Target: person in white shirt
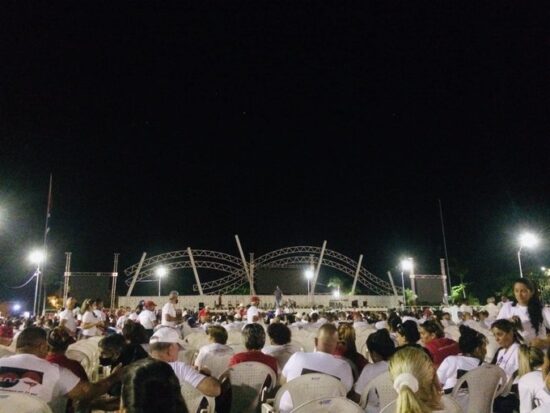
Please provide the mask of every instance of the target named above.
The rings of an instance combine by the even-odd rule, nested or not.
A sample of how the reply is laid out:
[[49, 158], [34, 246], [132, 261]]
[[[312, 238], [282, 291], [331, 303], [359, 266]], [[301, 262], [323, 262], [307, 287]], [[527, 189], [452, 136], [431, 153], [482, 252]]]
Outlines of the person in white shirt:
[[169, 301], [164, 305], [162, 309], [162, 313], [161, 322], [162, 326], [175, 327], [177, 323], [181, 323], [182, 319], [181, 318], [181, 313], [179, 318], [178, 313], [176, 306], [179, 300], [178, 299], [179, 295], [178, 291], [171, 291], [169, 294]]
[[87, 338], [99, 335], [101, 335], [101, 331], [99, 328], [103, 326], [101, 319], [96, 316], [93, 310], [93, 304], [91, 299], [86, 299], [83, 303], [81, 309], [82, 313], [82, 319], [81, 328], [83, 337]]
[[545, 358], [543, 351], [535, 347], [530, 347], [526, 345], [521, 345], [519, 351], [519, 368], [518, 375], [519, 379], [517, 383], [518, 387], [518, 392], [520, 403], [519, 408], [521, 413], [529, 413], [540, 403], [541, 399], [545, 399], [545, 383], [543, 378], [542, 369]]
[[150, 353], [152, 358], [166, 362], [171, 366], [180, 382], [188, 382], [194, 387], [206, 396], [215, 397], [219, 396], [221, 392], [221, 386], [217, 379], [212, 377], [208, 377], [198, 372], [191, 366], [183, 362], [177, 361], [179, 351], [184, 348], [184, 342], [180, 338], [179, 330], [169, 327], [160, 327], [150, 339]]
[[550, 308], [544, 308], [539, 298], [538, 290], [534, 284], [527, 278], [519, 278], [514, 283], [514, 289], [515, 303], [510, 302], [504, 303], [496, 319], [519, 319], [522, 325], [523, 329], [520, 333], [527, 344], [530, 344], [540, 348], [547, 348], [550, 344], [550, 339], [547, 338], [547, 328], [550, 328]]
[[251, 297], [251, 304], [246, 313], [247, 318], [247, 322], [248, 324], [255, 323], [260, 321], [260, 314], [259, 310], [257, 306], [259, 305], [260, 301], [259, 297], [255, 296]]
[[106, 325], [107, 317], [103, 309], [104, 308], [102, 299], [98, 298], [96, 298], [94, 302], [94, 309], [93, 311], [95, 315], [99, 318], [104, 325]]
[[66, 306], [65, 310], [59, 313], [60, 326], [66, 328], [73, 337], [76, 336], [77, 329], [77, 325], [73, 310], [74, 310], [76, 303], [76, 299], [72, 297], [67, 299]]
[[200, 371], [206, 373], [214, 377], [218, 377], [222, 373], [229, 367], [229, 359], [234, 354], [234, 350], [230, 347], [226, 345], [228, 338], [228, 332], [221, 326], [214, 326], [209, 326], [207, 333], [209, 337], [210, 344], [205, 345], [201, 347], [193, 365]]
[[153, 336], [154, 328], [157, 324], [157, 319], [155, 311], [156, 304], [153, 301], [149, 300], [144, 302], [144, 308], [138, 316], [138, 322], [145, 328], [147, 336], [149, 337]]
[[263, 346], [262, 353], [269, 355], [276, 358], [280, 369], [283, 369], [290, 357], [296, 352], [301, 351], [299, 347], [291, 343], [291, 331], [286, 325], [278, 322], [269, 325], [267, 329], [268, 336], [269, 336], [271, 345]]
[[[394, 344], [387, 330], [383, 329], [370, 334], [366, 342], [369, 353], [372, 359], [373, 363], [365, 365], [357, 381], [354, 386], [354, 392], [351, 397], [354, 401], [359, 402], [361, 396], [370, 382], [381, 374], [388, 372], [388, 360], [395, 352]], [[380, 406], [379, 398], [377, 393], [374, 389], [369, 392], [367, 405], [365, 411], [367, 413], [378, 413], [383, 406]]]
[[[338, 343], [338, 331], [334, 325], [327, 323], [319, 328], [315, 342], [316, 352], [311, 353], [299, 352], [293, 354], [287, 362], [282, 371], [281, 384], [307, 373], [315, 372], [328, 374], [339, 379], [349, 393], [353, 384], [353, 377], [350, 365], [344, 360], [338, 358], [333, 355]], [[280, 404], [280, 412], [287, 413], [293, 408], [292, 403], [289, 393], [282, 396]]]
[[509, 380], [519, 368], [519, 349], [521, 337], [519, 335], [516, 331], [514, 324], [510, 321], [505, 319], [499, 319], [492, 324], [491, 329], [497, 343], [500, 348], [496, 353], [492, 363], [497, 365], [505, 371]]
[[460, 329], [459, 347], [462, 353], [458, 355], [453, 355], [446, 357], [437, 369], [437, 374], [443, 388], [446, 393], [450, 393], [457, 382], [458, 378], [466, 372], [480, 366], [485, 358], [487, 350], [487, 341], [484, 335], [469, 327], [462, 325], [458, 328]]
[[3, 391], [30, 394], [48, 403], [54, 413], [65, 413], [66, 398], [77, 400], [84, 400], [89, 401], [107, 392], [109, 388], [120, 381], [122, 370], [116, 368], [110, 376], [95, 383], [81, 381], [76, 375], [69, 370], [44, 360], [48, 353], [48, 347], [45, 330], [38, 327], [28, 327], [20, 333], [17, 339], [16, 348], [17, 354], [0, 359], [0, 387]]
[[499, 307], [495, 304], [495, 297], [491, 297], [487, 298], [487, 304], [485, 305], [483, 309], [488, 312], [488, 319], [492, 321], [496, 319], [498, 315], [499, 311]]

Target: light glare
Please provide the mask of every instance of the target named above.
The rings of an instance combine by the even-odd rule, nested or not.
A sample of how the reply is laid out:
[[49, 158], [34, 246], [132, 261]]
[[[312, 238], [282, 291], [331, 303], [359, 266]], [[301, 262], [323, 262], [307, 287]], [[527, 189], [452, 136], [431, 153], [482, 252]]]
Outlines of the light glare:
[[401, 267], [402, 271], [412, 271], [413, 267], [413, 262], [412, 258], [408, 258], [401, 261]]
[[532, 248], [537, 245], [539, 241], [537, 237], [532, 233], [526, 232], [521, 235], [519, 239], [521, 248], [522, 247]]
[[41, 250], [34, 250], [29, 256], [29, 260], [33, 263], [38, 265], [42, 263], [44, 261], [45, 257], [45, 255], [43, 251]]
[[158, 267], [155, 272], [158, 277], [164, 277], [167, 273], [167, 269], [164, 267]]
[[309, 269], [305, 271], [305, 277], [309, 280], [311, 280], [314, 276], [314, 271], [311, 269]]

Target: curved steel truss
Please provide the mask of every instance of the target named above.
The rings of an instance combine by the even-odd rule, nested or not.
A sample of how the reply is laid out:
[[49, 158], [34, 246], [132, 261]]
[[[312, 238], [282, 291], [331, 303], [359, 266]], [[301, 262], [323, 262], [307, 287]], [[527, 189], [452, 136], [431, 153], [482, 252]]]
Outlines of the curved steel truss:
[[[200, 283], [205, 294], [227, 294], [248, 283], [247, 273], [240, 258], [220, 252], [207, 250], [192, 250], [192, 256], [196, 268], [218, 271], [225, 275], [212, 281]], [[275, 250], [261, 256], [253, 261], [254, 272], [264, 268], [296, 268], [311, 264], [318, 264], [322, 248], [313, 246], [295, 246]], [[189, 268], [193, 267], [189, 254], [187, 250], [180, 250], [157, 255], [144, 260], [136, 281], [143, 282], [154, 280], [154, 272], [156, 267], [160, 265], [172, 270]], [[354, 278], [358, 262], [336, 251], [325, 249], [321, 267], [328, 267]], [[389, 283], [376, 276], [362, 266], [360, 267], [357, 282], [366, 287], [369, 293], [380, 295], [391, 295], [394, 291]], [[139, 267], [139, 262], [124, 270], [127, 285], [131, 284], [131, 280]], [[194, 292], [198, 290], [198, 284], [193, 285]]]

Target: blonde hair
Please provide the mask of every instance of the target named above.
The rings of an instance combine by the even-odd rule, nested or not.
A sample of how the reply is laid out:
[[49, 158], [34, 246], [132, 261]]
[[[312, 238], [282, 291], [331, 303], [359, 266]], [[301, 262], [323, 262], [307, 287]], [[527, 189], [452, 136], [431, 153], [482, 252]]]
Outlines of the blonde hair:
[[442, 409], [441, 402], [440, 386], [432, 360], [429, 357], [422, 349], [411, 346], [400, 349], [391, 357], [389, 364], [389, 370], [393, 380], [402, 374], [410, 374], [414, 376], [418, 382], [418, 389], [415, 393], [408, 385], [402, 385], [398, 391], [398, 395], [396, 409], [396, 413], [430, 413], [434, 410]]
[[87, 311], [92, 311], [92, 306], [93, 302], [92, 299], [88, 298], [84, 300], [80, 309], [80, 313], [83, 314]]
[[350, 324], [344, 323], [340, 323], [338, 326], [338, 337], [339, 341], [344, 342], [346, 345], [347, 350], [352, 352], [356, 352], [356, 335], [354, 327]]
[[537, 367], [543, 366], [544, 361], [544, 352], [538, 348], [531, 346], [532, 347], [522, 344], [519, 350], [519, 359], [518, 378], [532, 371]]

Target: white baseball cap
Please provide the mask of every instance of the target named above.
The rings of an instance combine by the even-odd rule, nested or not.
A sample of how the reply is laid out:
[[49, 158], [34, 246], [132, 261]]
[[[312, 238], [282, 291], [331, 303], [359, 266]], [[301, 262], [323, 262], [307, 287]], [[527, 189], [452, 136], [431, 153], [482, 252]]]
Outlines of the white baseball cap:
[[156, 331], [150, 339], [150, 344], [157, 343], [176, 343], [180, 345], [180, 347], [185, 348], [185, 342], [180, 339], [180, 335], [179, 331], [173, 328], [169, 327], [162, 327]]

